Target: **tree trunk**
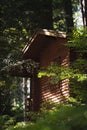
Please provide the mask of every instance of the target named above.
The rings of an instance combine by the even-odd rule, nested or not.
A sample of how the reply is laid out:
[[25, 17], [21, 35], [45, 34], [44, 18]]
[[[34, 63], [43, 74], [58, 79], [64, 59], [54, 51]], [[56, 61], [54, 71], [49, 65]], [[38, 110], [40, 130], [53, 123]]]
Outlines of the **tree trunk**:
[[[66, 26], [68, 37], [69, 39], [70, 37], [71, 32], [72, 34], [72, 28], [74, 27], [73, 18], [72, 4], [71, 0], [64, 0], [64, 5], [65, 13], [66, 17], [65, 15], [66, 22]], [[72, 62], [73, 56], [74, 51], [70, 48], [70, 62]], [[75, 53], [75, 55], [76, 55], [76, 54]]]
[[67, 33], [71, 33], [73, 26], [74, 28], [73, 17], [72, 4], [71, 0], [64, 0], [64, 4], [65, 14], [66, 21]]
[[85, 0], [85, 15], [86, 27], [87, 25], [87, 0]]
[[52, 6], [52, 0], [48, 0], [44, 2], [43, 0], [43, 6], [44, 6], [42, 10], [41, 8], [40, 20], [41, 28], [52, 29], [53, 29], [53, 19]]
[[87, 25], [87, 0], [80, 0], [81, 5], [81, 9], [83, 22], [83, 26], [86, 27]]

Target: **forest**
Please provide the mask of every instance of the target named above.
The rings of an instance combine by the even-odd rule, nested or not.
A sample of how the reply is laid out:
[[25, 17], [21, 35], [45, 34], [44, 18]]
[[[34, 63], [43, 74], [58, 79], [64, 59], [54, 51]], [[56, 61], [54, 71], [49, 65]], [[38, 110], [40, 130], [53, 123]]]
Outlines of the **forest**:
[[[0, 0], [0, 130], [57, 130], [87, 130], [87, 0]], [[62, 32], [66, 33], [68, 41], [67, 45], [70, 49], [70, 56], [71, 56], [69, 68], [67, 69], [63, 67], [61, 68], [55, 65], [46, 68], [47, 72], [44, 75], [42, 71], [38, 74], [40, 77], [47, 76], [49, 77], [49, 73], [51, 73], [52, 81], [53, 84], [57, 83], [64, 78], [69, 78], [69, 88], [70, 96], [66, 102], [58, 104], [50, 101], [44, 102], [41, 107], [40, 111], [36, 112], [31, 111], [27, 113], [29, 119], [27, 122], [25, 119], [25, 112], [23, 99], [22, 94], [23, 96], [23, 90], [21, 89], [23, 77], [13, 76], [9, 70], [10, 66], [13, 66], [20, 61], [23, 62], [22, 59], [23, 52], [22, 51], [26, 44], [28, 43], [29, 39], [36, 31], [43, 29], [53, 30], [57, 32]], [[60, 72], [60, 68], [64, 72], [62, 76], [56, 75]], [[53, 73], [55, 76], [52, 77]], [[33, 62], [34, 66], [36, 64]]]

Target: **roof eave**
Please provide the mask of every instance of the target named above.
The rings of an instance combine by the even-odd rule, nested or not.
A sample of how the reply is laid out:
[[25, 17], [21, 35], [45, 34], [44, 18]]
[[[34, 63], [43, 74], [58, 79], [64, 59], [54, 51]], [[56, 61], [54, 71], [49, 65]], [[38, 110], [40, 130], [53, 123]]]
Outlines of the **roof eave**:
[[67, 37], [65, 32], [59, 32], [51, 30], [43, 29], [38, 31], [30, 38], [30, 39], [28, 43], [26, 45], [23, 50], [23, 55], [24, 55], [31, 45], [35, 39], [38, 35], [44, 35], [54, 37], [66, 38]]

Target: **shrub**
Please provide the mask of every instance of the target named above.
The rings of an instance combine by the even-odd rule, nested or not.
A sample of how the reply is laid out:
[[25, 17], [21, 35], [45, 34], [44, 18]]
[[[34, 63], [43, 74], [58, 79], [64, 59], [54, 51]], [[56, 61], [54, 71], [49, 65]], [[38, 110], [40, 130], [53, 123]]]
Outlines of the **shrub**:
[[15, 119], [7, 115], [3, 115], [1, 116], [0, 117], [0, 130], [4, 130], [10, 126], [14, 126], [15, 124]]
[[63, 105], [65, 104], [60, 104], [62, 105], [58, 105], [56, 108], [56, 109], [45, 111], [43, 117], [38, 118], [35, 124], [34, 122], [32, 125], [32, 123], [21, 126], [17, 126], [13, 128], [15, 129], [12, 128], [7, 130], [55, 130], [53, 129], [58, 130], [86, 130], [87, 128], [87, 105], [82, 105], [74, 106], [67, 104]]
[[36, 122], [37, 118], [39, 118], [40, 114], [38, 112], [34, 112], [30, 111], [31, 112], [27, 112], [26, 115], [28, 121], [32, 122]]

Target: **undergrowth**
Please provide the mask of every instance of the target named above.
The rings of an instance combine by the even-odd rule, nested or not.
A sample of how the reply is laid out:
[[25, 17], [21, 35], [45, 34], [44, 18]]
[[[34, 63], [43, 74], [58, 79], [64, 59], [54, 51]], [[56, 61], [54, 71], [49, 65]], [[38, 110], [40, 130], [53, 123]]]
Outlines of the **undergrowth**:
[[87, 105], [83, 104], [71, 105], [73, 104], [59, 104], [61, 105], [57, 105], [54, 109], [48, 110], [46, 110], [41, 113], [43, 115], [39, 117], [38, 118], [35, 123], [29, 123], [27, 122], [26, 124], [22, 123], [18, 123], [14, 126], [8, 128], [5, 130], [55, 130], [53, 129], [58, 130], [87, 130]]

